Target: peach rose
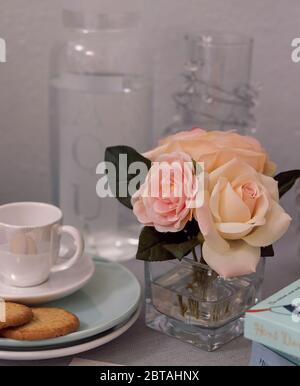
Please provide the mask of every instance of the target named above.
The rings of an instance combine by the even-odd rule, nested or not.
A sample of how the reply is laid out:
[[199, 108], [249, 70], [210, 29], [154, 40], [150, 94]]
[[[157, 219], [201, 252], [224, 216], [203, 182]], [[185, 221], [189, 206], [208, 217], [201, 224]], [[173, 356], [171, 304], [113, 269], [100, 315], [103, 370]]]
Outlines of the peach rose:
[[189, 206], [189, 201], [193, 198], [194, 192], [195, 177], [193, 171], [193, 165], [191, 157], [184, 153], [178, 152], [169, 154], [161, 155], [153, 164], [146, 178], [145, 182], [135, 194], [132, 198], [133, 211], [140, 223], [149, 226], [154, 226], [157, 231], [162, 232], [177, 232], [182, 230], [188, 221], [192, 219], [193, 213]]
[[281, 238], [287, 230], [292, 219], [278, 203], [279, 199], [278, 184], [274, 179], [259, 173], [247, 163], [234, 159], [210, 173], [208, 179], [205, 204], [194, 213], [205, 240], [203, 247], [203, 257], [208, 265], [220, 275], [226, 278], [248, 274], [255, 272], [261, 255], [261, 247], [267, 247]]
[[274, 175], [276, 168], [275, 164], [269, 160], [266, 152], [258, 141], [251, 137], [240, 135], [234, 132], [227, 132], [215, 131], [207, 132], [204, 130], [197, 128], [190, 131], [182, 132], [166, 138], [160, 141], [160, 146], [143, 155], [153, 161], [161, 154], [170, 153], [176, 151], [182, 151], [190, 155], [192, 159], [198, 162], [204, 162], [206, 171], [211, 172], [233, 159], [237, 159], [246, 162], [258, 172], [268, 175]]

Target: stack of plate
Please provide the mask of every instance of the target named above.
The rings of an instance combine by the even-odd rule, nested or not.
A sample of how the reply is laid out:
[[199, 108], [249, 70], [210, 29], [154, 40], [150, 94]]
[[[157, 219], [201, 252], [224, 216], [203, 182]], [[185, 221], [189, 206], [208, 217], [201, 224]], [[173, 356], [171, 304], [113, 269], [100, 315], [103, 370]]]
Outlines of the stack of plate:
[[107, 343], [121, 335], [133, 325], [139, 316], [141, 299], [141, 287], [135, 276], [120, 264], [101, 261], [94, 263], [87, 255], [83, 262], [69, 270], [69, 274], [57, 273], [51, 276], [48, 282], [41, 286], [33, 288], [19, 289], [0, 285], [0, 297], [9, 300], [16, 301], [26, 304], [40, 304], [47, 306], [63, 308], [77, 315], [81, 324], [79, 331], [63, 337], [40, 341], [18, 341], [0, 338], [0, 359], [13, 360], [36, 360], [56, 358], [78, 354], [95, 348]]

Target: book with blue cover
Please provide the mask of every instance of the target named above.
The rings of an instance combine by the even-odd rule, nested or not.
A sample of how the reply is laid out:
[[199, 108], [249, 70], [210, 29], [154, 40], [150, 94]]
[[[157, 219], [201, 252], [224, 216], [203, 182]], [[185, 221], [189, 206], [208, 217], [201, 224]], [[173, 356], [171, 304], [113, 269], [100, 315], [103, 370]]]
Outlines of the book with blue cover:
[[273, 349], [300, 359], [300, 279], [294, 283], [253, 307], [251, 310], [247, 311], [245, 318], [245, 337], [256, 342], [260, 343]]
[[277, 351], [274, 351], [267, 347], [253, 341], [252, 348], [251, 357], [249, 365], [257, 367], [258, 366], [262, 367], [279, 366], [289, 367], [300, 366], [300, 357], [299, 359]]

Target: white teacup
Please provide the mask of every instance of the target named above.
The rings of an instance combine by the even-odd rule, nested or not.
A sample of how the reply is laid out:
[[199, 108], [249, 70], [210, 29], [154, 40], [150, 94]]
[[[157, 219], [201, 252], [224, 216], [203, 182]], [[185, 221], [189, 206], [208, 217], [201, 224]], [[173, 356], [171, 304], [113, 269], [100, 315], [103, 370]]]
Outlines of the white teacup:
[[[62, 271], [69, 269], [80, 259], [83, 254], [84, 248], [84, 241], [80, 231], [73, 227], [62, 225], [63, 214], [59, 208], [45, 203], [23, 202], [19, 203], [13, 203], [0, 206], [0, 274], [5, 282], [10, 285], [17, 287], [29, 287], [36, 286], [46, 281], [49, 277], [50, 273]], [[61, 235], [64, 233], [68, 234], [74, 239], [75, 247], [75, 251], [70, 258], [58, 265]]]

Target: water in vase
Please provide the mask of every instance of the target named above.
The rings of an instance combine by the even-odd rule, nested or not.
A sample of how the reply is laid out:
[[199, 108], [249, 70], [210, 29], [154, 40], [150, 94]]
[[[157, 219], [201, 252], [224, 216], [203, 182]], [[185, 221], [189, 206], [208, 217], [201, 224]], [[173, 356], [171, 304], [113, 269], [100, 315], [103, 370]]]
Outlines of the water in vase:
[[177, 320], [182, 321], [190, 325], [199, 326], [207, 328], [217, 328], [232, 320], [239, 318], [245, 310], [249, 308], [256, 303], [256, 290], [255, 283], [243, 277], [230, 280], [224, 280], [218, 277], [215, 273], [208, 271], [203, 271], [199, 268], [188, 269], [184, 264], [183, 266], [179, 266], [156, 278], [151, 284], [152, 304], [158, 311]]

